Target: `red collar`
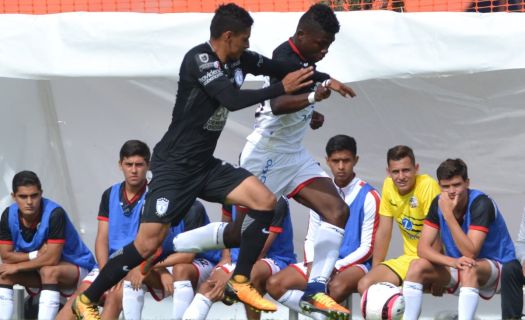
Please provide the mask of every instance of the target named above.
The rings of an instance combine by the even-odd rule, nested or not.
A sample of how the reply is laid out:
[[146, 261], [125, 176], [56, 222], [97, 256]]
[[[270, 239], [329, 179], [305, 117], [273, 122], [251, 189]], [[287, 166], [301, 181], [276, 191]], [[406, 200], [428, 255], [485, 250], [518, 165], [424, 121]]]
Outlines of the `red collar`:
[[289, 38], [288, 42], [291, 48], [299, 57], [303, 62], [307, 62], [307, 61], [302, 54], [301, 54], [299, 50], [295, 45], [292, 40], [292, 38]]
[[139, 199], [145, 191], [147, 184], [146, 182], [143, 187], [134, 195], [132, 199], [129, 199], [125, 188], [125, 184], [124, 183], [123, 190], [123, 197], [126, 202], [128, 205], [133, 203]]

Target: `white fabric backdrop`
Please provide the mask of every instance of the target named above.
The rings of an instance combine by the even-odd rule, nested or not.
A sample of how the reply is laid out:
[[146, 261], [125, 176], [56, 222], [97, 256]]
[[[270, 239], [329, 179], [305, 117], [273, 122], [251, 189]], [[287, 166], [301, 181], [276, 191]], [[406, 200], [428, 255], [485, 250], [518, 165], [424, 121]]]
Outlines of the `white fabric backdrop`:
[[[317, 108], [326, 116], [325, 127], [308, 133], [305, 144], [320, 162], [324, 163], [324, 144], [331, 135], [343, 133], [357, 137], [360, 160], [357, 169], [359, 175], [380, 189], [385, 174], [386, 150], [397, 143], [413, 146], [422, 171], [434, 176], [437, 165], [447, 157], [461, 157], [469, 164], [472, 186], [488, 193], [499, 203], [513, 236], [517, 234], [524, 198], [524, 102], [525, 27], [519, 14], [418, 13], [404, 14], [377, 11], [338, 13], [343, 28], [320, 69], [352, 85], [359, 96], [349, 101], [335, 95]], [[25, 169], [34, 170], [41, 177], [45, 194], [63, 204], [83, 234], [87, 243], [93, 247], [97, 224], [96, 219], [101, 192], [122, 178], [117, 166], [119, 148], [125, 140], [135, 138], [146, 141], [152, 147], [158, 141], [170, 122], [179, 64], [185, 51], [208, 38], [210, 14], [72, 13], [44, 16], [0, 15], [0, 92], [2, 99], [0, 106], [0, 207], [10, 204], [11, 179], [15, 172]], [[252, 49], [269, 55], [273, 48], [293, 33], [299, 13], [257, 13], [252, 34]], [[254, 109], [250, 108], [231, 114], [215, 155], [234, 163], [252, 124]], [[306, 229], [306, 210], [294, 204], [296, 252], [302, 253], [301, 243]], [[220, 213], [218, 205], [207, 204], [211, 219], [218, 219]], [[394, 246], [391, 255], [399, 254], [402, 246]], [[248, 86], [258, 86], [259, 82], [251, 81]]]

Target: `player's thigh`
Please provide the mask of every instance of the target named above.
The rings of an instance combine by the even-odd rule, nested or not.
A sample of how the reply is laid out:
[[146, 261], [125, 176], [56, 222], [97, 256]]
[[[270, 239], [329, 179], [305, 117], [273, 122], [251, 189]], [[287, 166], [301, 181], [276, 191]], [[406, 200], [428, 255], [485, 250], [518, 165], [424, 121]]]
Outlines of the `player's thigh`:
[[274, 194], [246, 169], [238, 167], [234, 167], [230, 164], [225, 162], [218, 162], [210, 169], [210, 173], [208, 177], [207, 182], [199, 196], [202, 199], [213, 202], [226, 203], [233, 203], [248, 207], [257, 210], [271, 210], [274, 208], [276, 201]]
[[134, 245], [141, 256], [145, 258], [155, 253], [155, 250], [160, 247], [163, 241], [167, 235], [169, 231], [170, 226], [169, 224], [153, 222], [141, 222], [139, 228], [137, 235], [134, 241]]
[[401, 285], [402, 281], [399, 275], [390, 268], [383, 264], [380, 264], [373, 268], [363, 277], [359, 280], [358, 285], [358, 291], [362, 294], [367, 288], [373, 284], [380, 282], [388, 282], [393, 284], [397, 286]]
[[30, 288], [40, 288], [41, 284], [40, 275], [35, 271], [30, 271], [26, 272], [19, 272], [15, 274], [2, 277], [0, 277], [0, 284], [5, 285], [9, 285], [18, 284]]
[[288, 290], [305, 290], [306, 288], [308, 276], [307, 274], [308, 270], [303, 264], [299, 263], [290, 265], [277, 273], [271, 276], [268, 280], [266, 286], [268, 292], [273, 295], [278, 295], [283, 293]]

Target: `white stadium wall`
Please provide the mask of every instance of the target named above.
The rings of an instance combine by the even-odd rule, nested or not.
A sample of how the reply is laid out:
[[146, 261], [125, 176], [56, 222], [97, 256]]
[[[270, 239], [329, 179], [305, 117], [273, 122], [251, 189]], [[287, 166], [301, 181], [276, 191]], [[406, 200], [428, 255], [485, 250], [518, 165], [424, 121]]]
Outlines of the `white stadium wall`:
[[[304, 144], [324, 166], [324, 145], [331, 135], [342, 133], [356, 136], [360, 160], [356, 169], [359, 175], [379, 188], [385, 175], [386, 151], [391, 145], [406, 144], [414, 148], [421, 171], [435, 176], [436, 165], [448, 157], [461, 157], [469, 165], [472, 187], [485, 191], [499, 203], [512, 235], [516, 235], [525, 201], [525, 124], [525, 70], [525, 26], [521, 14], [427, 13], [401, 14], [381, 11], [337, 13], [343, 27], [327, 56], [318, 68], [351, 85], [359, 96], [350, 100], [334, 95], [316, 108], [325, 115], [325, 127], [307, 134]], [[41, 177], [45, 195], [63, 204], [88, 244], [93, 247], [97, 225], [96, 217], [102, 191], [122, 178], [117, 165], [119, 148], [126, 139], [141, 139], [153, 147], [165, 131], [170, 121], [177, 85], [178, 68], [185, 51], [208, 38], [209, 14], [68, 13], [42, 16], [0, 15], [0, 158], [0, 206], [4, 209], [10, 202], [11, 180], [15, 172], [25, 169], [33, 170]], [[255, 24], [252, 32], [251, 49], [270, 56], [273, 48], [292, 34], [300, 13], [254, 13]], [[215, 155], [234, 164], [252, 125], [254, 107], [231, 113]], [[293, 204], [296, 252], [300, 255], [307, 224], [306, 209]], [[219, 205], [206, 204], [211, 218], [217, 220], [220, 214]], [[259, 80], [249, 77], [246, 86], [259, 87]], [[401, 247], [393, 245], [391, 255], [399, 254]]]

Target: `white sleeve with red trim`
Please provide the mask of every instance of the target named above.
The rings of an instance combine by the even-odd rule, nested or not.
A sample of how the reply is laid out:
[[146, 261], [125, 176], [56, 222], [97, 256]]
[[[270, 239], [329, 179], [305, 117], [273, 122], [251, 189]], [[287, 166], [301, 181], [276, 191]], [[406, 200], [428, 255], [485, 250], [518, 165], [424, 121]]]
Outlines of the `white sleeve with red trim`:
[[336, 261], [335, 268], [338, 270], [349, 266], [366, 262], [372, 255], [373, 251], [373, 245], [375, 233], [379, 222], [379, 202], [380, 197], [376, 190], [372, 190], [366, 195], [364, 206], [364, 216], [363, 220], [360, 246], [354, 251], [345, 257]]
[[305, 263], [313, 262], [314, 256], [314, 240], [321, 222], [320, 216], [314, 211], [310, 209], [310, 213], [308, 229], [305, 240], [304, 245], [304, 259]]
[[516, 257], [521, 263], [523, 265], [525, 261], [525, 208], [522, 214], [522, 215], [522, 217], [520, 227], [517, 240], [515, 242]]

